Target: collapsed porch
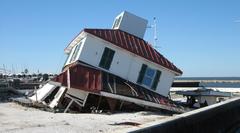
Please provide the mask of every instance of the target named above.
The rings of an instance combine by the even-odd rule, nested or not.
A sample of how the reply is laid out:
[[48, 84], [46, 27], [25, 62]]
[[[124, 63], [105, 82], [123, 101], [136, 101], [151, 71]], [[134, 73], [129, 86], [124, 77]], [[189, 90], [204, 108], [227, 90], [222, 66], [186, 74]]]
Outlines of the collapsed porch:
[[[77, 62], [64, 68], [63, 72], [56, 77], [51, 81], [47, 84], [55, 84], [53, 88], [49, 92], [45, 98], [41, 99], [52, 108], [61, 107], [65, 113], [69, 110], [73, 110], [83, 112], [94, 112], [111, 111], [111, 112], [124, 110], [125, 111], [153, 110], [156, 111], [162, 110], [179, 113], [185, 112], [184, 108], [178, 105], [169, 99], [157, 93], [123, 79], [122, 78], [104, 71], [98, 69], [94, 67], [80, 62]], [[57, 91], [61, 89], [61, 92]]]

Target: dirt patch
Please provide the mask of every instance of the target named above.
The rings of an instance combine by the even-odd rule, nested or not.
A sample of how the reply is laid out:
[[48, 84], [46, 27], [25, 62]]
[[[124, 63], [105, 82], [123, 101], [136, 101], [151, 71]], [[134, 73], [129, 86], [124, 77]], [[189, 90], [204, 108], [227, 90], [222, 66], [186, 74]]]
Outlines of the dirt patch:
[[119, 113], [108, 115], [110, 114], [101, 114], [81, 113], [77, 114], [63, 113], [56, 113], [48, 112], [36, 109], [24, 107], [14, 103], [0, 103], [0, 132], [7, 132], [11, 133], [15, 132], [22, 133], [30, 133], [34, 130], [36, 132], [57, 132], [61, 133], [70, 132], [76, 133], [87, 132], [120, 132], [124, 129], [135, 127], [137, 127], [148, 122], [149, 122], [169, 117], [165, 115], [142, 111], [143, 112], [123, 113]]

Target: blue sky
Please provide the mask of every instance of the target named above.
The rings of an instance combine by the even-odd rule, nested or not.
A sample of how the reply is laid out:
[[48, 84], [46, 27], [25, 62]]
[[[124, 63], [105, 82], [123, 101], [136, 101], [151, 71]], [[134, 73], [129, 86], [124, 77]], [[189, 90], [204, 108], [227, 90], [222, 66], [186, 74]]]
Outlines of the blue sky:
[[[0, 0], [0, 68], [2, 68], [4, 63], [6, 68], [18, 72], [27, 67], [31, 72], [44, 72], [59, 73], [66, 57], [63, 50], [73, 38], [77, 34], [84, 28], [111, 28], [115, 16], [124, 10], [126, 10], [149, 20], [149, 26], [153, 21], [153, 17], [157, 17], [158, 43], [159, 47], [158, 50], [184, 72], [183, 76], [189, 76], [193, 77], [200, 76], [240, 76], [240, 1], [238, 0], [150, 0], [146, 1], [132, 0], [89, 0], [85, 1], [69, 0], [64, 1], [58, 0], [14, 0]], [[145, 40], [153, 43], [153, 29], [148, 29], [145, 35]]]

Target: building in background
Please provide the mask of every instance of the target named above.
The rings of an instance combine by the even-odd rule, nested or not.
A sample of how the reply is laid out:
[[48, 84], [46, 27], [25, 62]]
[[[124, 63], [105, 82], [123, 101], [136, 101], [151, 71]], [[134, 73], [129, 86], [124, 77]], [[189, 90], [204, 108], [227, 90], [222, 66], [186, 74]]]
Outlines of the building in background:
[[[191, 106], [200, 107], [214, 104], [225, 100], [234, 97], [239, 96], [240, 92], [240, 78], [238, 77], [178, 77], [180, 78], [176, 78], [173, 84], [171, 89], [171, 93], [182, 95], [186, 97], [184, 101], [189, 105]], [[177, 100], [184, 100], [181, 98], [179, 99], [174, 99]]]

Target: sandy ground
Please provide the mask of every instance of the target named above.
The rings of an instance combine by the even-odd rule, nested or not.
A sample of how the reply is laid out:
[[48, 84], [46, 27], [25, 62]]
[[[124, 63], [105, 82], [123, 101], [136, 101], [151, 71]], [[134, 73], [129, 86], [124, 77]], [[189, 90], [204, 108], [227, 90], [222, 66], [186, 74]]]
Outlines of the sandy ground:
[[120, 132], [128, 128], [135, 127], [131, 125], [115, 125], [113, 124], [124, 122], [135, 122], [140, 124], [144, 124], [167, 118], [170, 117], [169, 116], [148, 112], [123, 113], [113, 114], [110, 115], [106, 114], [86, 114], [88, 113], [80, 114], [58, 113], [54, 113], [42, 111], [37, 109], [24, 107], [20, 105], [14, 103], [8, 102], [10, 103], [0, 103], [0, 133], [33, 133], [31, 132], [38, 133], [45, 133], [49, 132], [54, 133], [66, 133], [66, 132], [70, 133], [93, 132], [93, 133], [100, 132]]

